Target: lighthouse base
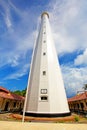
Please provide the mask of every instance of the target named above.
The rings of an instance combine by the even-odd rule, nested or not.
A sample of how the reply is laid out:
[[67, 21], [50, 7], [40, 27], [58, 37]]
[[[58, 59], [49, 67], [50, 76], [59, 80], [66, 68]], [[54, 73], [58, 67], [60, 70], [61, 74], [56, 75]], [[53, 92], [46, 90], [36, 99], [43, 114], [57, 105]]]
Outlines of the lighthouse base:
[[70, 116], [71, 114], [71, 112], [63, 113], [31, 113], [25, 112], [25, 116], [29, 116], [38, 117], [51, 117], [49, 118], [54, 117], [61, 117]]

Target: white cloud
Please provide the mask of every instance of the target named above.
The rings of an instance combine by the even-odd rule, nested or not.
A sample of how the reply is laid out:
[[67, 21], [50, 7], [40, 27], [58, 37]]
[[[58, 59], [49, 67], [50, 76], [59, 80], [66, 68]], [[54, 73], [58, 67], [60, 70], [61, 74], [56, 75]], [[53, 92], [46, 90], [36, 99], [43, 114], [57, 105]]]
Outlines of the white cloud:
[[[9, 2], [7, 3], [3, 1], [1, 1], [0, 4], [2, 6], [4, 11], [0, 12], [3, 14], [4, 21], [5, 19], [6, 26], [8, 29], [3, 35], [2, 33], [2, 38], [0, 51], [0, 55], [3, 55], [3, 57], [0, 57], [0, 67], [1, 67], [7, 64], [10, 64], [12, 67], [19, 66], [21, 67], [20, 57], [22, 57], [22, 62], [24, 62], [24, 64], [28, 64], [26, 63], [25, 62], [26, 57], [27, 52], [33, 48], [33, 45], [36, 37], [37, 31], [35, 26], [34, 28], [34, 21], [35, 23], [34, 17], [36, 17], [31, 11], [30, 9], [24, 10], [21, 11], [19, 7], [18, 9], [11, 1], [7, 1]], [[14, 23], [12, 19], [13, 15], [12, 17], [11, 8], [17, 16], [20, 17], [21, 20], [18, 22], [16, 22], [16, 26]], [[37, 21], [36, 22], [37, 24]], [[5, 30], [5, 27], [4, 28]]]
[[9, 5], [4, 1], [0, 1], [0, 5], [3, 7], [4, 11], [5, 12], [1, 12], [1, 13], [4, 18], [6, 26], [9, 30], [10, 28], [11, 30], [12, 24], [11, 18]]
[[87, 68], [87, 67], [79, 68], [74, 68], [76, 67], [62, 65], [61, 68], [63, 76], [65, 86], [67, 93], [68, 96], [70, 96], [77, 93], [78, 90], [82, 90], [82, 87], [85, 86], [83, 85], [87, 83], [87, 70], [86, 72]]
[[19, 71], [18, 69], [15, 73], [13, 73], [4, 78], [4, 80], [16, 79], [17, 80], [21, 78], [19, 77], [21, 77], [28, 73], [29, 71], [29, 64], [27, 64], [25, 65], [20, 68], [19, 67]]
[[74, 61], [74, 63], [76, 66], [81, 65], [87, 65], [87, 49], [85, 49], [85, 52], [84, 50], [83, 54], [77, 56], [77, 57]]
[[85, 48], [86, 46], [87, 48], [87, 35], [86, 37], [87, 31], [87, 18], [86, 13], [87, 9], [84, 7], [87, 5], [87, 1], [85, 0], [83, 1], [79, 0], [79, 3], [78, 0], [62, 0], [61, 2], [56, 0], [54, 1], [56, 2], [52, 1], [50, 4], [51, 9], [50, 10], [50, 21], [52, 26], [53, 34], [56, 45], [57, 51], [59, 54], [64, 53], [73, 52], [77, 50], [78, 49], [80, 50]]
[[54, 33], [54, 37], [56, 42], [57, 40], [56, 45], [56, 46], [58, 54], [65, 53], [69, 52], [67, 53], [72, 52], [76, 49], [76, 44], [74, 44], [78, 41], [73, 37], [67, 35], [69, 34], [63, 34], [65, 33], [56, 32], [58, 33]]
[[7, 13], [7, 16], [5, 18], [6, 24], [9, 29], [12, 25], [10, 18]]

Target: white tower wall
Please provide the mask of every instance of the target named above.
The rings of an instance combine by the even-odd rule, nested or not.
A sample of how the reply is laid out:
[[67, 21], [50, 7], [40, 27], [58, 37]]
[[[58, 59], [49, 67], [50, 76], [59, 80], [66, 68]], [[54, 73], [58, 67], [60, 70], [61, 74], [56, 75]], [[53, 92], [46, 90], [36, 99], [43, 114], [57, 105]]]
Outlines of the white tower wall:
[[42, 15], [41, 21], [41, 25], [37, 40], [36, 45], [34, 51], [33, 57], [31, 65], [30, 77], [29, 81], [29, 85], [27, 89], [26, 101], [25, 108], [25, 112], [27, 115], [40, 116], [63, 116], [70, 115], [70, 112], [68, 106], [66, 95], [65, 91], [62, 77], [58, 60], [51, 32], [48, 16], [49, 18], [49, 16], [45, 11]]

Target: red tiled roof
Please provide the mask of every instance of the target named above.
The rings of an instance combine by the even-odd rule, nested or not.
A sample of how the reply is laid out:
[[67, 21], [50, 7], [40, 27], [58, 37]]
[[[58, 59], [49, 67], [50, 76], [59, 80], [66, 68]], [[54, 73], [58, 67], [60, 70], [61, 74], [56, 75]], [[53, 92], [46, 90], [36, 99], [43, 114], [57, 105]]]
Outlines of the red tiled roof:
[[9, 92], [5, 87], [4, 89], [1, 85], [0, 87], [0, 91], [2, 91], [8, 93]]
[[68, 102], [71, 102], [80, 100], [87, 99], [87, 92], [85, 92], [80, 94], [79, 94], [71, 98], [68, 98]]
[[24, 100], [24, 97], [13, 93], [11, 93], [6, 89], [2, 87], [0, 87], [0, 97], [14, 100]]

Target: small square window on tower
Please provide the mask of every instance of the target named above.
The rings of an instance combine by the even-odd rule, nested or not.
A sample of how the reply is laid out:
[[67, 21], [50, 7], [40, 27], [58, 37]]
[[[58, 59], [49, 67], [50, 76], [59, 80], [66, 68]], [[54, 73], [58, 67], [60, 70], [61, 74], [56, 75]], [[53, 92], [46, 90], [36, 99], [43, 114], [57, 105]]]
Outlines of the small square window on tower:
[[45, 39], [43, 42], [46, 43]]
[[43, 75], [46, 75], [46, 71], [43, 71]]
[[48, 99], [48, 97], [46, 96], [41, 96], [41, 101], [47, 101]]
[[44, 53], [43, 51], [43, 55], [46, 55], [45, 51]]
[[47, 94], [47, 89], [41, 89], [41, 94]]

